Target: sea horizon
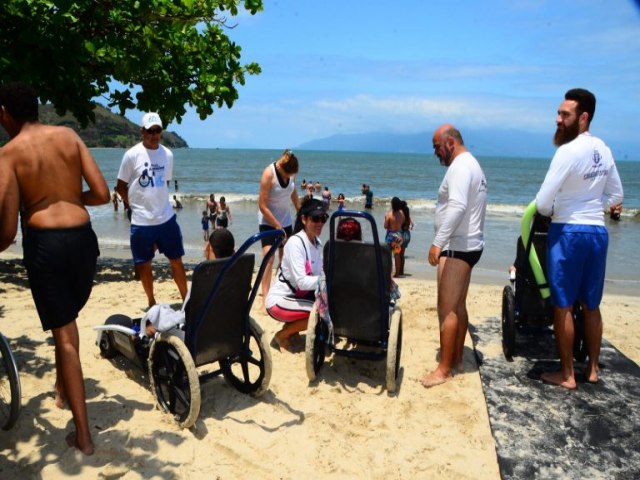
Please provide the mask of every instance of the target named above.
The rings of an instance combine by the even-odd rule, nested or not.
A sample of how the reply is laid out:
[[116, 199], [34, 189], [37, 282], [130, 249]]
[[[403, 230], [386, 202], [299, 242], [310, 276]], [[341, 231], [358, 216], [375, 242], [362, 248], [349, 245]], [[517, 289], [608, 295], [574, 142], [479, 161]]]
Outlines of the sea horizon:
[[[435, 271], [426, 263], [426, 254], [433, 237], [433, 220], [438, 187], [445, 172], [433, 155], [357, 152], [295, 151], [300, 163], [300, 170], [295, 180], [299, 196], [303, 195], [299, 187], [302, 179], [328, 185], [335, 200], [339, 193], [345, 193], [347, 209], [361, 210], [364, 203], [361, 187], [363, 183], [370, 185], [374, 195], [373, 213], [381, 237], [384, 215], [390, 208], [390, 199], [395, 196], [407, 201], [415, 225], [407, 252], [407, 272], [416, 276], [435, 279]], [[260, 176], [265, 167], [280, 156], [281, 151], [270, 149], [218, 149], [188, 148], [174, 150], [174, 180], [178, 179], [178, 191], [172, 180], [168, 196], [179, 198], [184, 208], [176, 212], [183, 234], [186, 254], [184, 260], [191, 264], [201, 262], [204, 244], [200, 221], [209, 193], [226, 197], [233, 220], [230, 227], [238, 246], [258, 230], [258, 192]], [[488, 205], [485, 229], [486, 247], [481, 260], [474, 272], [474, 278], [494, 282], [507, 281], [507, 270], [514, 258], [523, 210], [534, 197], [546, 173], [550, 159], [531, 158], [479, 157], [488, 182]], [[640, 235], [640, 169], [633, 169], [636, 162], [628, 161], [617, 163], [626, 193], [621, 222], [605, 220], [611, 237], [607, 268], [607, 281], [613, 291], [622, 290], [634, 294], [640, 294], [637, 272], [640, 268], [640, 260], [628, 253], [634, 251]], [[111, 204], [88, 208], [94, 229], [97, 233], [103, 258], [129, 259], [129, 223], [121, 208], [115, 213]], [[91, 149], [111, 189], [115, 186], [118, 169], [125, 149]], [[19, 242], [9, 248], [15, 253], [22, 253]], [[323, 231], [323, 240], [328, 237], [328, 224]]]

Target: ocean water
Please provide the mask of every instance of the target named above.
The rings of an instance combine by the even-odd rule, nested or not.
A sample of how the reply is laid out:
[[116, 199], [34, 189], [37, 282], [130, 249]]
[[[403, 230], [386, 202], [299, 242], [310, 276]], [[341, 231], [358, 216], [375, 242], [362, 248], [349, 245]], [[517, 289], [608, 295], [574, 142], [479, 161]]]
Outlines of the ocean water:
[[[433, 235], [433, 219], [437, 190], [445, 172], [434, 155], [346, 152], [295, 151], [300, 163], [300, 170], [296, 180], [297, 188], [303, 179], [327, 185], [335, 198], [340, 193], [345, 193], [347, 209], [361, 209], [364, 203], [360, 188], [363, 183], [369, 184], [374, 194], [373, 213], [381, 233], [384, 215], [389, 210], [391, 197], [397, 196], [408, 202], [415, 225], [407, 252], [406, 272], [415, 276], [435, 278], [435, 270], [427, 264], [426, 257]], [[171, 196], [177, 195], [184, 207], [178, 214], [178, 221], [182, 228], [186, 252], [185, 261], [196, 263], [202, 259], [203, 240], [200, 219], [209, 194], [224, 195], [230, 207], [233, 221], [230, 227], [238, 244], [257, 231], [257, 204], [259, 180], [266, 165], [278, 158], [282, 152], [272, 150], [196, 149], [175, 149], [174, 179], [178, 179], [178, 192], [171, 184]], [[485, 229], [486, 247], [482, 259], [474, 271], [474, 280], [507, 280], [507, 270], [514, 258], [523, 210], [534, 197], [546, 173], [550, 159], [522, 158], [478, 157], [487, 177], [489, 200]], [[607, 220], [610, 236], [606, 291], [613, 293], [640, 294], [640, 256], [634, 254], [640, 237], [640, 161], [626, 161], [616, 163], [623, 182], [625, 197], [622, 219], [618, 222]], [[129, 224], [121, 208], [117, 213], [108, 205], [90, 208], [94, 228], [97, 232], [103, 257], [129, 258]], [[111, 188], [115, 186], [117, 173], [124, 149], [92, 149], [93, 153]], [[326, 238], [329, 225], [322, 234]]]

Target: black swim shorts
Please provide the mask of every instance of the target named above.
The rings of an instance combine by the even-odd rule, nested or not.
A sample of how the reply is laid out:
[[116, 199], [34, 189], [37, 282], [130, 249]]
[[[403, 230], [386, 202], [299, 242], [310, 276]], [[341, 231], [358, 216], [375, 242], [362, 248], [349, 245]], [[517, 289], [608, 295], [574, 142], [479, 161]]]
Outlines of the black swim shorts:
[[481, 257], [483, 250], [473, 251], [468, 252], [451, 250], [445, 250], [440, 253], [440, 257], [456, 258], [464, 261], [472, 268], [477, 264]]
[[[270, 236], [262, 239], [261, 240], [262, 247], [269, 246], [273, 245], [275, 242], [276, 236]], [[259, 225], [259, 232], [262, 232], [275, 230], [275, 228], [269, 225]], [[289, 238], [293, 233], [293, 229], [291, 225], [283, 228], [286, 234], [285, 238]], [[279, 248], [283, 248], [284, 244], [282, 243]]]
[[91, 292], [99, 253], [97, 238], [89, 223], [79, 227], [56, 229], [43, 229], [27, 228], [23, 239], [24, 261], [32, 294], [44, 331], [59, 328], [75, 320], [88, 299]]

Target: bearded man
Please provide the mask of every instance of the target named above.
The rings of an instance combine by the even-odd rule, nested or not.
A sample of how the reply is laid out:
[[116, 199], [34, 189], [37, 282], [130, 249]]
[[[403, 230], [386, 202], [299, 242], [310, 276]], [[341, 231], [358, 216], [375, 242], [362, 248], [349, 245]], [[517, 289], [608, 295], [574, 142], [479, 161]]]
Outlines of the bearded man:
[[541, 214], [552, 218], [547, 241], [547, 268], [554, 314], [554, 331], [560, 359], [560, 371], [542, 373], [542, 381], [569, 389], [576, 389], [573, 361], [574, 326], [573, 321], [573, 304], [580, 302], [584, 315], [585, 339], [589, 361], [585, 374], [587, 382], [594, 383], [598, 381], [598, 365], [602, 335], [602, 319], [599, 307], [603, 294], [608, 240], [608, 234], [604, 221], [604, 209], [620, 205], [623, 199], [623, 189], [611, 151], [604, 142], [588, 131], [595, 112], [596, 98], [589, 90], [577, 88], [567, 91], [557, 113], [554, 143], [558, 148], [552, 160], [544, 181], [536, 197], [537, 210]]
[[468, 314], [466, 302], [472, 270], [480, 259], [485, 245], [484, 229], [487, 201], [487, 182], [481, 166], [465, 145], [460, 131], [450, 124], [443, 124], [435, 131], [432, 139], [434, 152], [441, 165], [448, 169], [439, 187], [434, 226], [435, 235], [428, 253], [428, 260], [431, 266], [437, 267], [437, 306], [440, 336], [440, 358], [436, 370], [423, 375], [420, 381], [426, 389], [450, 380], [454, 373], [462, 373], [464, 345], [468, 329]]

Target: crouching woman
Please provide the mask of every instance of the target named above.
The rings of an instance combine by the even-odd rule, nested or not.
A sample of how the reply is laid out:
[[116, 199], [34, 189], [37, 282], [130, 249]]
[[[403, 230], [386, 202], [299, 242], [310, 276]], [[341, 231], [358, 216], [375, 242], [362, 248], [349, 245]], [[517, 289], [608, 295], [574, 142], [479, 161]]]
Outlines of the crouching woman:
[[279, 350], [283, 349], [293, 353], [304, 349], [304, 344], [298, 333], [306, 330], [310, 313], [315, 300], [315, 292], [322, 271], [323, 259], [322, 245], [319, 238], [328, 217], [320, 200], [310, 199], [303, 203], [298, 214], [296, 225], [297, 232], [288, 239], [284, 247], [283, 258], [274, 283], [270, 287], [265, 304], [268, 314], [275, 319], [284, 323], [283, 327], [273, 338], [271, 346]]

